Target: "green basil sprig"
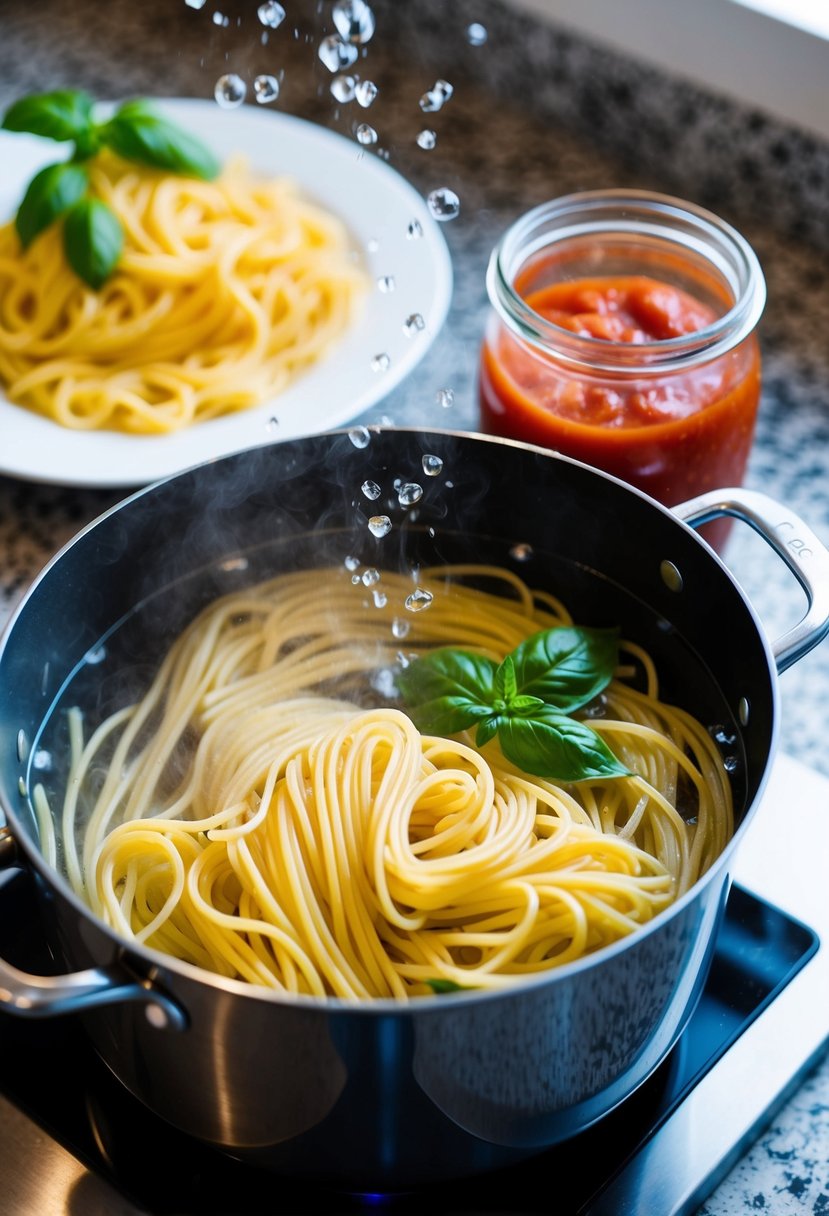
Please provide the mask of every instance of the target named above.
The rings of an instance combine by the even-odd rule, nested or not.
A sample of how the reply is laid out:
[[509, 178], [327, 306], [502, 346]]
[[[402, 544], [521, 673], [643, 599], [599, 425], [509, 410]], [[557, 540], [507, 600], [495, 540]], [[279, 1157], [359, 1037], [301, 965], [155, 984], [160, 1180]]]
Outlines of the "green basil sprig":
[[93, 99], [83, 91], [61, 90], [27, 96], [12, 104], [3, 118], [2, 128], [14, 132], [24, 132], [75, 145], [68, 159], [40, 170], [30, 181], [15, 217], [16, 230], [24, 250], [50, 223], [64, 219], [63, 242], [68, 262], [79, 277], [97, 290], [115, 269], [123, 250], [123, 231], [118, 217], [103, 201], [90, 197], [86, 162], [105, 146], [125, 159], [173, 173], [211, 180], [220, 172], [220, 161], [197, 138], [160, 114], [149, 101], [137, 99], [124, 102], [107, 121], [96, 122]]
[[497, 735], [503, 755], [524, 772], [569, 783], [592, 778], [610, 778], [629, 774], [593, 728], [570, 716], [597, 696], [610, 682], [618, 660], [618, 630], [565, 626], [539, 632], [524, 641], [499, 664], [477, 653], [447, 647], [428, 652], [411, 663], [398, 677], [398, 685], [415, 723], [423, 733], [449, 736], [477, 725], [476, 744], [481, 747]]

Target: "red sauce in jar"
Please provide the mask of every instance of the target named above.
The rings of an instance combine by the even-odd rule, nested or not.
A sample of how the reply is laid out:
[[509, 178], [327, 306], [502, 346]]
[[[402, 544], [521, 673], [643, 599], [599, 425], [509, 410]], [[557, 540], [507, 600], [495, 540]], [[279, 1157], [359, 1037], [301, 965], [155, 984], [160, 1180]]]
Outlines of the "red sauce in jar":
[[[483, 344], [479, 385], [482, 424], [486, 431], [553, 449], [619, 477], [670, 507], [705, 491], [742, 483], [753, 439], [760, 389], [760, 350], [753, 333], [732, 349], [695, 362], [663, 360], [653, 354], [659, 343], [705, 329], [730, 307], [725, 299], [719, 313], [705, 300], [651, 274], [599, 275], [539, 284], [537, 261], [513, 286], [538, 317], [567, 333], [587, 340], [597, 356], [597, 368], [563, 359], [549, 341], [544, 347], [524, 340], [493, 315]], [[719, 520], [701, 530], [712, 545], [723, 545], [731, 521]], [[723, 297], [717, 284], [702, 280], [700, 295]], [[635, 347], [642, 347], [642, 360], [637, 359]], [[612, 360], [602, 356], [604, 351], [614, 352]]]

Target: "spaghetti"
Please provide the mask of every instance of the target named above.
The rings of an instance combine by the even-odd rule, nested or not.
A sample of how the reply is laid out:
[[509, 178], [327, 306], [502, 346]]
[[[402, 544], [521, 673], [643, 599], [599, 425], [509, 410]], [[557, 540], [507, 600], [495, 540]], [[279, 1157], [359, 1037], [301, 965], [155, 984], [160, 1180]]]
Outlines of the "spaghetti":
[[[288, 993], [353, 1000], [416, 997], [447, 988], [503, 989], [587, 955], [635, 932], [691, 886], [723, 849], [732, 831], [732, 801], [727, 772], [709, 732], [684, 710], [660, 701], [654, 663], [636, 643], [622, 643], [623, 663], [589, 719], [630, 771], [630, 776], [565, 784], [525, 775], [504, 759], [495, 740], [478, 750], [468, 737], [423, 737], [393, 698], [393, 672], [400, 662], [401, 607], [413, 584], [403, 576], [382, 574], [385, 595], [369, 606], [347, 572], [327, 569], [290, 573], [212, 602], [176, 639], [143, 699], [106, 717], [85, 742], [80, 711], [70, 713], [71, 763], [59, 834], [72, 887], [120, 934], [217, 974]], [[531, 591], [509, 571], [486, 567], [450, 567], [417, 580], [435, 598], [411, 620], [403, 662], [447, 642], [499, 659], [538, 630], [572, 622], [560, 600]]]
[[23, 252], [12, 222], [0, 228], [0, 371], [9, 399], [76, 430], [110, 429], [139, 434], [167, 434], [217, 416], [250, 408], [278, 395], [302, 371], [324, 357], [355, 321], [367, 281], [340, 220], [305, 198], [290, 179], [259, 180], [240, 159], [228, 164], [218, 180], [206, 181], [135, 166], [104, 150], [90, 164], [90, 189], [118, 215], [125, 232], [124, 250], [117, 270], [98, 292], [78, 280], [64, 257], [60, 225], [52, 224]]

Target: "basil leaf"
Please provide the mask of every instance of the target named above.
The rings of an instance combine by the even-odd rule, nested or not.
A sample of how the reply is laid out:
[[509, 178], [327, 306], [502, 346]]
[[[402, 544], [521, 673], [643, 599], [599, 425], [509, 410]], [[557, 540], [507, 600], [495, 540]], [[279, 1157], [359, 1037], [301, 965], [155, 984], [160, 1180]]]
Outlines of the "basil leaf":
[[500, 714], [495, 714], [479, 722], [476, 734], [476, 745], [481, 748], [493, 738], [497, 734], [501, 719]]
[[27, 248], [36, 237], [57, 218], [72, 207], [85, 193], [88, 183], [86, 169], [69, 161], [48, 166], [34, 176], [28, 186], [15, 218], [15, 226], [23, 248]]
[[452, 992], [468, 990], [466, 987], [450, 980], [436, 977], [427, 979], [426, 978], [425, 983], [432, 988], [435, 994], [444, 994]]
[[94, 198], [84, 198], [75, 204], [67, 214], [64, 226], [64, 247], [68, 261], [79, 277], [94, 289], [98, 289], [109, 276], [119, 260], [123, 245], [123, 230], [117, 216], [104, 202]]
[[210, 180], [218, 175], [221, 163], [200, 140], [164, 117], [143, 100], [124, 103], [101, 129], [101, 136], [105, 143], [124, 158], [160, 169]]
[[583, 723], [546, 707], [531, 718], [519, 717], [501, 718], [499, 725], [499, 742], [504, 756], [523, 771], [541, 777], [571, 783], [593, 778], [607, 778], [628, 775], [629, 771], [617, 759], [597, 732]]
[[5, 114], [2, 125], [4, 129], [16, 132], [26, 132], [60, 141], [75, 140], [85, 141], [91, 131], [93, 102], [90, 96], [81, 91], [62, 90], [24, 97], [13, 104]]
[[424, 655], [411, 663], [398, 678], [398, 687], [412, 710], [412, 716], [419, 729], [425, 733], [449, 735], [458, 733], [492, 713], [496, 664], [485, 656], [451, 648], [441, 648]]
[[563, 713], [570, 713], [586, 704], [605, 688], [612, 678], [618, 659], [618, 630], [563, 626], [538, 633], [522, 642], [512, 654], [518, 693], [536, 696]]

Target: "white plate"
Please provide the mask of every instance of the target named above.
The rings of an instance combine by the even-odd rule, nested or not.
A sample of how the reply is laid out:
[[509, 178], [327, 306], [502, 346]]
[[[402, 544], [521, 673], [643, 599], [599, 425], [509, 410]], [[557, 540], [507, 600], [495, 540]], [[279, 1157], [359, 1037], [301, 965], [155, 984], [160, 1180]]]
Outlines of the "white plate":
[[[292, 176], [307, 195], [344, 219], [367, 263], [372, 286], [361, 320], [323, 362], [308, 370], [274, 400], [254, 409], [200, 423], [173, 435], [133, 436], [104, 431], [78, 433], [0, 398], [0, 473], [38, 482], [105, 488], [146, 484], [212, 458], [257, 445], [339, 427], [380, 400], [413, 370], [438, 334], [449, 309], [453, 283], [451, 261], [444, 237], [420, 194], [390, 165], [348, 138], [296, 117], [246, 106], [228, 111], [209, 101], [167, 100], [158, 103], [168, 116], [202, 138], [221, 158], [236, 151], [247, 156], [253, 168], [271, 176]], [[33, 172], [61, 156], [56, 144], [36, 137], [0, 132], [0, 216], [11, 217]], [[421, 315], [426, 326], [409, 337], [403, 328], [407, 316]], [[381, 293], [375, 282], [386, 275], [394, 278], [394, 292]], [[388, 369], [379, 371], [371, 365], [376, 355], [388, 355]], [[418, 220], [423, 236], [412, 240], [408, 230]]]

